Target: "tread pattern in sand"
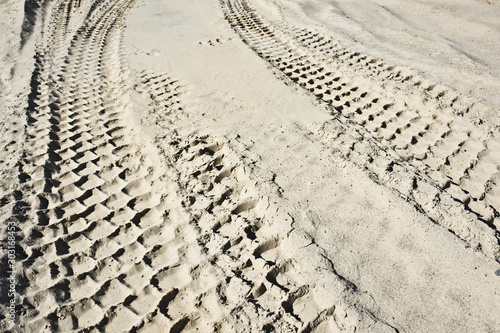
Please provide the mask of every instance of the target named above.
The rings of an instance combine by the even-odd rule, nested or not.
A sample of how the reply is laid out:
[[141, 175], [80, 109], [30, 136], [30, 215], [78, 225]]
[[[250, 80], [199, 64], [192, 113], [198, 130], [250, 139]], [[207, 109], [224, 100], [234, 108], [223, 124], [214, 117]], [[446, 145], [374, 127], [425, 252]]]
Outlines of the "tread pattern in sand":
[[54, 11], [44, 35], [49, 36], [47, 45], [40, 47], [37, 55], [28, 110], [27, 155], [21, 164], [21, 178], [33, 194], [30, 217], [20, 226], [24, 241], [22, 245], [26, 256], [18, 270], [22, 273], [18, 292], [21, 296], [20, 328], [27, 331], [91, 329], [129, 330], [138, 320], [137, 314], [123, 304], [134, 291], [146, 287], [128, 282], [123, 276], [130, 276], [151, 249], [144, 246], [142, 236], [160, 222], [163, 209], [161, 205], [162, 194], [154, 190], [159, 181], [157, 162], [141, 153], [132, 135], [125, 135], [128, 131], [123, 115], [129, 104], [124, 83], [127, 73], [122, 60], [124, 52], [121, 42], [122, 16], [129, 6], [128, 2], [95, 2], [83, 26], [74, 33], [69, 32], [70, 3], [61, 3], [60, 10]]
[[[249, 176], [242, 158], [233, 150], [226, 140], [218, 140], [210, 136], [193, 133], [181, 135], [176, 130], [172, 131], [172, 126], [179, 128], [183, 120], [191, 123], [184, 108], [176, 98], [183, 88], [165, 74], [144, 73], [140, 76], [144, 86], [138, 90], [150, 96], [152, 113], [160, 113], [155, 123], [164, 128], [160, 139], [170, 141], [170, 145], [164, 148], [176, 170], [182, 204], [191, 217], [191, 224], [198, 232], [197, 241], [207, 259], [194, 270], [195, 285], [202, 284], [209, 269], [216, 273], [203, 291], [192, 297], [197, 308], [196, 321], [186, 325], [186, 329], [209, 327], [216, 331], [264, 331], [269, 330], [310, 332], [318, 328], [343, 329], [359, 325], [359, 310], [344, 304], [333, 292], [329, 301], [318, 303], [314, 295], [320, 295], [323, 289], [299, 273], [296, 261], [282, 252], [281, 244], [287, 235], [282, 228], [290, 223], [273, 221], [267, 217], [268, 199], [263, 198], [259, 192], [259, 184]], [[171, 109], [157, 109], [156, 95], [168, 90]], [[341, 285], [341, 289], [349, 289], [348, 285], [332, 271], [330, 283]], [[390, 329], [365, 313], [366, 321], [385, 329]], [[165, 137], [164, 133], [171, 133]]]
[[[333, 296], [319, 303], [314, 295], [324, 291], [299, 274], [294, 260], [282, 253], [281, 245], [286, 233], [266, 217], [267, 201], [259, 194], [258, 183], [251, 178], [237, 154], [222, 140], [195, 134], [180, 135], [175, 129], [176, 122], [185, 115], [180, 100], [181, 86], [167, 74], [144, 72], [138, 79], [138, 91], [146, 92], [151, 102], [146, 106], [165, 131], [158, 147], [140, 135], [140, 127], [132, 114], [132, 90], [123, 39], [124, 17], [133, 2], [102, 0], [93, 2], [59, 1], [51, 2], [37, 48], [26, 115], [27, 122], [24, 147], [17, 169], [19, 189], [10, 196], [14, 200], [11, 215], [19, 227], [18, 261], [14, 270], [17, 274], [18, 325], [11, 328], [6, 320], [8, 311], [4, 304], [0, 306], [0, 329], [27, 332], [83, 332], [234, 331], [293, 331], [310, 332], [318, 328], [348, 329], [358, 325], [359, 317], [356, 308], [344, 304], [340, 297]], [[333, 273], [330, 281], [336, 281], [343, 292], [349, 285]], [[369, 326], [378, 323], [367, 313]]]
[[136, 92], [148, 94], [148, 103], [147, 107], [150, 119], [148, 121], [142, 120], [148, 124], [155, 124], [160, 126], [166, 131], [172, 130], [174, 123], [181, 118], [183, 107], [181, 103], [180, 96], [184, 91], [184, 86], [177, 80], [164, 73], [157, 73], [150, 71], [143, 71], [138, 79], [140, 83], [136, 87]]
[[[99, 1], [93, 4], [81, 27], [74, 32], [70, 28], [71, 5], [63, 1], [50, 18], [36, 55], [36, 68], [32, 76], [32, 92], [29, 97], [26, 151], [19, 167], [19, 179], [23, 188], [15, 194], [18, 215], [20, 245], [17, 271], [19, 301], [18, 312], [19, 325], [12, 329], [27, 332], [62, 331], [129, 331], [141, 325], [147, 312], [165, 312], [169, 301], [175, 296], [175, 289], [160, 289], [152, 283], [174, 278], [176, 270], [182, 273], [179, 280], [188, 281], [190, 262], [176, 262], [183, 245], [173, 242], [175, 235], [190, 234], [189, 226], [182, 225], [183, 217], [172, 219], [165, 208], [169, 188], [164, 178], [165, 172], [154, 153], [143, 153], [144, 143], [135, 136], [133, 124], [128, 124], [130, 103], [125, 82], [128, 74], [124, 60], [125, 52], [122, 42], [123, 17], [131, 2]], [[166, 320], [164, 328], [179, 327], [178, 321]], [[164, 250], [167, 243], [169, 251], [166, 261]], [[2, 321], [2, 328], [7, 329], [7, 321]], [[8, 311], [2, 306], [3, 315]]]
[[[243, 0], [225, 0], [220, 2], [227, 20], [245, 43], [261, 57], [280, 70], [288, 79], [331, 106], [332, 113], [344, 124], [371, 142], [374, 148], [392, 156], [393, 163], [400, 164], [416, 177], [424, 180], [453, 198], [456, 202], [460, 202], [464, 211], [474, 213], [484, 225], [444, 225], [465, 240], [482, 237], [487, 254], [499, 258], [500, 196], [500, 139], [495, 131], [480, 124], [475, 124], [463, 114], [467, 100], [449, 89], [429, 83], [422, 78], [386, 65], [381, 60], [337, 48], [332, 41], [317, 33], [273, 25], [267, 22]], [[410, 94], [394, 89], [371, 76], [380, 76], [393, 85], [405, 84], [414, 90]], [[418, 187], [409, 189], [408, 197], [415, 198], [420, 195]], [[435, 216], [438, 222], [447, 223], [442, 216]], [[356, 70], [363, 67], [362, 75]], [[429, 210], [431, 216], [436, 215]]]

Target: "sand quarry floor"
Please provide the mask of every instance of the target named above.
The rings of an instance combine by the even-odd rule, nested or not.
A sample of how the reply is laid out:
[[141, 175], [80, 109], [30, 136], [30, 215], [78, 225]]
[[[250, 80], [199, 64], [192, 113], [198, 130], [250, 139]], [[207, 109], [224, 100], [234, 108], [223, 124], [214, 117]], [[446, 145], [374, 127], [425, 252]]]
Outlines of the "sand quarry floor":
[[0, 332], [500, 332], [500, 6], [500, 1], [453, 0], [315, 0], [0, 0], [0, 209], [2, 246]]

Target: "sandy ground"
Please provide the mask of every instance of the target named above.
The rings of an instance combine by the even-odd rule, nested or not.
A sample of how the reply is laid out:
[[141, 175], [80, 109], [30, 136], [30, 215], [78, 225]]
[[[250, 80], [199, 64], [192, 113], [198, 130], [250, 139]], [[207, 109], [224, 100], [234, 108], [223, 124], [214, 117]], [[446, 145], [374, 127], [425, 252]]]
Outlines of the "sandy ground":
[[0, 330], [18, 332], [498, 332], [500, 328], [500, 173], [499, 100], [500, 78], [500, 1], [289, 0], [68, 0], [0, 0], [0, 57], [0, 142], [2, 265]]

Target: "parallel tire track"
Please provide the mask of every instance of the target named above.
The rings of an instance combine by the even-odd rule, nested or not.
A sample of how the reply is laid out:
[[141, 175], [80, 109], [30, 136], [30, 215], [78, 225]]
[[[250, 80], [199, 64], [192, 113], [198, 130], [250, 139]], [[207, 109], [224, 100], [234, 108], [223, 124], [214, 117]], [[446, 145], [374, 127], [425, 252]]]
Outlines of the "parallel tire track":
[[18, 290], [20, 297], [19, 328], [28, 331], [92, 329], [128, 330], [139, 320], [130, 307], [124, 306], [124, 301], [139, 285], [131, 285], [119, 276], [128, 275], [151, 249], [145, 248], [141, 237], [159, 221], [153, 217], [163, 215], [162, 198], [164, 194], [148, 190], [161, 182], [155, 160], [140, 153], [133, 136], [124, 135], [127, 127], [123, 115], [129, 106], [125, 83], [127, 72], [123, 59], [124, 51], [121, 42], [122, 19], [131, 2], [98, 1], [94, 3], [82, 26], [76, 32], [70, 29], [73, 10], [78, 7], [66, 2], [57, 3], [44, 33], [47, 43], [40, 43], [37, 55], [28, 110], [28, 151], [20, 167], [20, 179], [25, 185], [26, 193], [33, 193], [33, 197], [25, 199], [31, 203], [31, 212], [20, 228], [24, 240], [22, 244], [26, 257], [19, 265], [17, 271], [22, 273]]
[[[11, 218], [18, 225], [17, 300], [18, 327], [8, 326], [6, 305], [0, 305], [0, 329], [24, 332], [81, 332], [234, 331], [235, 327], [251, 331], [291, 331], [352, 330], [373, 327], [380, 331], [395, 331], [358, 305], [348, 304], [341, 296], [355, 294], [355, 287], [336, 273], [333, 265], [325, 285], [313, 283], [300, 271], [298, 262], [283, 250], [285, 221], [274, 221], [269, 218], [269, 203], [259, 191], [259, 185], [227, 140], [193, 133], [181, 134], [174, 129], [186, 114], [181, 102], [182, 86], [167, 74], [144, 72], [139, 78], [138, 91], [146, 93], [150, 103], [146, 106], [157, 124], [164, 126], [163, 141], [158, 147], [142, 137], [130, 114], [133, 110], [130, 72], [127, 66], [123, 35], [124, 20], [133, 0], [64, 1], [50, 2], [37, 50], [26, 112], [25, 148], [16, 169], [20, 187], [3, 199], [10, 201]], [[363, 85], [343, 79], [315, 63], [317, 59], [259, 18], [244, 2], [222, 1], [227, 17], [249, 45], [294, 81], [329, 104], [347, 119], [341, 123], [342, 130], [326, 126], [320, 134], [323, 142], [354, 137], [352, 127], [363, 133], [373, 133], [368, 144], [398, 152], [408, 168], [412, 167], [434, 182], [433, 167], [427, 154], [438, 157], [437, 148], [428, 149], [422, 160], [427, 169], [416, 162], [414, 144], [407, 131], [413, 126], [428, 128], [407, 109], [400, 114], [390, 114], [397, 104], [362, 89]], [[453, 119], [443, 137], [432, 145], [445, 151], [449, 145], [459, 145], [454, 157], [466, 149], [479, 156], [473, 167], [463, 172], [470, 176], [478, 164], [492, 174], [489, 163], [496, 163], [492, 148], [496, 141], [476, 129], [467, 137], [483, 139], [477, 147], [471, 142], [455, 143], [458, 131], [462, 129]], [[497, 184], [488, 178], [491, 190], [485, 189], [477, 201], [470, 195], [466, 205], [473, 208], [472, 201], [487, 204], [486, 211], [498, 209], [492, 204]], [[463, 192], [466, 185], [451, 179], [444, 188], [451, 193], [453, 186]], [[459, 163], [447, 156], [448, 164], [456, 168]], [[485, 221], [492, 226], [495, 222], [480, 211]], [[360, 114], [353, 108], [355, 103], [364, 105]], [[384, 126], [379, 117], [390, 117]], [[315, 297], [327, 291], [331, 297]], [[403, 158], [404, 151], [412, 154], [409, 158]]]
[[[371, 59], [358, 53], [340, 52], [327, 37], [304, 30], [281, 28], [267, 22], [243, 0], [222, 0], [221, 5], [227, 20], [244, 42], [260, 56], [282, 72], [291, 81], [314, 95], [329, 106], [337, 120], [369, 141], [373, 149], [385, 152], [392, 160], [385, 170], [379, 171], [380, 179], [385, 178], [384, 173], [391, 172], [391, 164], [401, 164], [414, 178], [428, 183], [460, 202], [464, 210], [474, 213], [485, 226], [475, 225], [450, 224], [442, 215], [432, 212], [433, 207], [425, 212], [463, 239], [474, 243], [487, 254], [500, 260], [499, 238], [500, 218], [500, 141], [496, 132], [484, 126], [474, 124], [466, 117], [461, 116], [463, 109], [458, 94], [427, 83], [422, 79], [400, 71], [395, 73], [395, 68], [387, 66], [377, 59]], [[411, 82], [419, 90], [410, 95], [388, 89], [369, 76], [360, 76], [354, 69], [368, 66], [368, 71], [400, 83]], [[416, 199], [420, 194], [417, 185], [403, 195]], [[335, 133], [327, 133], [323, 136], [335, 136]]]
[[[368, 324], [390, 329], [368, 313], [363, 314], [337, 297], [318, 303], [314, 295], [323, 291], [308, 281], [302, 281], [297, 273], [295, 260], [287, 257], [279, 247], [284, 238], [281, 228], [266, 217], [267, 202], [261, 198], [256, 181], [252, 180], [237, 154], [220, 139], [194, 134], [181, 135], [174, 130], [178, 120], [185, 116], [179, 96], [184, 89], [167, 75], [144, 72], [139, 79], [138, 90], [147, 94], [150, 101], [148, 108], [155, 123], [165, 126], [162, 138], [166, 144], [157, 147], [139, 135], [138, 125], [133, 123], [130, 79], [123, 39], [124, 18], [133, 1], [99, 0], [94, 2], [56, 1], [46, 4], [51, 8], [38, 43], [26, 116], [26, 144], [18, 168], [19, 189], [11, 195], [13, 202], [11, 217], [18, 225], [18, 261], [16, 265], [18, 326], [9, 326], [6, 304], [0, 306], [0, 329], [24, 332], [123, 332], [178, 332], [190, 330], [232, 332], [236, 328], [246, 331], [296, 331], [307, 332], [330, 325], [336, 329], [347, 329], [358, 326], [360, 318], [368, 318]], [[337, 283], [342, 291], [352, 289], [348, 282], [333, 274], [329, 283]]]
[[[190, 320], [188, 314], [170, 315], [167, 308], [186, 281], [192, 281], [192, 258], [200, 258], [196, 254], [187, 258], [186, 250], [197, 252], [196, 233], [189, 225], [189, 216], [182, 213], [181, 203], [176, 201], [176, 186], [165, 178], [168, 174], [154, 150], [138, 138], [128, 116], [131, 104], [126, 81], [128, 77], [122, 34], [125, 14], [131, 5], [131, 1], [94, 1], [82, 18], [77, 15], [79, 2], [56, 2], [39, 43], [27, 112], [27, 148], [19, 167], [19, 179], [23, 188], [14, 195], [17, 201], [13, 211], [19, 225], [19, 261], [14, 270], [17, 274], [18, 314], [19, 325], [11, 329], [27, 332], [52, 331], [119, 331], [140, 330], [144, 322], [162, 317], [162, 328], [177, 331]], [[9, 323], [2, 319], [2, 329], [8, 329]], [[3, 319], [9, 311], [2, 305]]]

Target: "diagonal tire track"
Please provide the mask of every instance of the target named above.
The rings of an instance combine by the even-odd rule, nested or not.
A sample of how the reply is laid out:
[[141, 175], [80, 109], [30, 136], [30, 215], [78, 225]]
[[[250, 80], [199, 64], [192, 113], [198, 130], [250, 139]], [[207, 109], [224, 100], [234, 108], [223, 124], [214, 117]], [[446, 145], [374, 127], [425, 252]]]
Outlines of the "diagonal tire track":
[[[281, 247], [292, 230], [286, 229], [289, 217], [276, 217], [268, 211], [270, 204], [261, 194], [259, 183], [247, 169], [233, 142], [195, 133], [181, 134], [174, 129], [185, 115], [180, 99], [183, 88], [166, 74], [142, 73], [137, 86], [149, 96], [151, 113], [157, 123], [166, 124], [159, 148], [142, 138], [138, 125], [131, 122], [132, 94], [122, 34], [125, 16], [133, 1], [55, 1], [38, 46], [27, 111], [26, 150], [18, 166], [21, 189], [12, 195], [16, 202], [13, 212], [20, 228], [20, 260], [16, 268], [19, 282], [19, 331], [139, 332], [170, 331], [233, 331], [233, 322], [249, 331], [289, 331], [312, 332], [332, 325], [337, 330], [376, 328], [379, 332], [395, 330], [356, 304], [346, 304], [357, 288], [331, 268], [323, 286], [313, 283], [300, 271], [302, 266]], [[291, 42], [268, 39], [262, 52], [259, 37], [250, 39], [266, 58], [276, 54], [293, 60], [290, 77], [319, 97], [316, 76], [324, 72], [305, 62], [304, 53]], [[326, 144], [335, 135], [346, 140], [353, 138], [352, 122], [342, 122], [339, 128], [325, 126], [320, 134]], [[343, 98], [365, 98], [357, 86], [338, 79]], [[250, 11], [244, 3], [239, 3], [238, 11]], [[271, 30], [258, 28], [258, 35], [264, 36]], [[327, 300], [316, 296], [326, 292], [331, 296]], [[357, 147], [349, 155], [364, 154]], [[2, 318], [1, 329], [10, 328]], [[0, 310], [5, 319], [7, 311], [3, 305]], [[252, 18], [256, 27], [263, 23]], [[363, 140], [358, 138], [357, 146], [362, 146]]]
[[[205, 331], [233, 331], [232, 320], [238, 317], [236, 325], [252, 331], [273, 330], [309, 331], [327, 321], [344, 328], [359, 325], [356, 318], [365, 317], [368, 324], [388, 328], [375, 318], [333, 296], [330, 304], [316, 302], [317, 287], [298, 279], [294, 260], [280, 250], [284, 232], [265, 216], [266, 204], [237, 154], [220, 140], [195, 134], [180, 135], [173, 128], [185, 115], [178, 96], [183, 88], [166, 74], [143, 73], [138, 86], [148, 95], [152, 115], [157, 117], [155, 122], [166, 124], [164, 139], [171, 143], [157, 147], [141, 137], [137, 125], [131, 122], [132, 94], [123, 39], [124, 18], [133, 1], [102, 0], [93, 2], [55, 1], [47, 4], [52, 10], [46, 19], [38, 42], [27, 110], [26, 147], [19, 169], [20, 190], [12, 195], [16, 202], [11, 213], [19, 228], [19, 260], [16, 265], [18, 326], [11, 328], [5, 319], [9, 310], [2, 305], [2, 329], [27, 332], [63, 332], [130, 331], [135, 332], [200, 330]], [[342, 291], [350, 288], [341, 278], [332, 273], [330, 281]], [[336, 313], [350, 313], [336, 319]], [[306, 303], [307, 311], [301, 310]]]
[[[222, 0], [221, 6], [229, 23], [247, 45], [261, 57], [277, 68], [290, 80], [311, 93], [330, 107], [336, 119], [323, 128], [323, 133], [319, 133], [325, 144], [337, 147], [340, 142], [333, 138], [348, 133], [360, 138], [370, 149], [358, 152], [358, 156], [366, 159], [358, 164], [368, 169], [382, 182], [400, 191], [436, 221], [486, 254], [499, 260], [499, 189], [500, 162], [498, 133], [485, 126], [476, 125], [467, 116], [460, 116], [464, 111], [458, 95], [452, 91], [427, 83], [422, 79], [362, 55], [338, 49], [324, 36], [303, 30], [284, 28], [268, 23], [243, 0]], [[429, 184], [434, 195], [449, 197], [460, 203], [463, 210], [458, 218], [431, 203], [434, 199], [424, 195], [419, 187], [429, 189]], [[392, 164], [401, 166], [412, 184], [402, 186], [386, 180], [392, 177]], [[366, 151], [381, 152], [393, 161], [387, 165], [374, 167]], [[410, 95], [398, 91], [392, 86], [411, 82], [415, 87], [415, 93]], [[373, 73], [396, 83], [391, 85], [372, 78]], [[356, 67], [366, 68], [372, 74], [360, 75]], [[478, 222], [467, 216], [468, 212], [474, 213]], [[357, 149], [354, 143], [352, 149]], [[351, 138], [355, 142], [360, 140]]]

